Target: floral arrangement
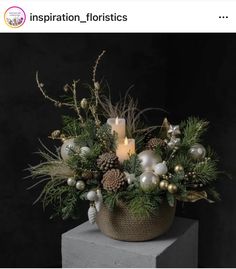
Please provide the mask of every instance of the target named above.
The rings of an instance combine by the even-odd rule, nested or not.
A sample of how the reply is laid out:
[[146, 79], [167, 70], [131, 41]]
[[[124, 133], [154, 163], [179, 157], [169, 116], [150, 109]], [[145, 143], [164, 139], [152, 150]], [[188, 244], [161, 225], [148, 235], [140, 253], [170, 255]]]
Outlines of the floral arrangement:
[[47, 95], [44, 84], [40, 80], [37, 72], [36, 76], [37, 86], [45, 98], [53, 103], [58, 108], [65, 107], [75, 112], [75, 116], [67, 115], [62, 117], [63, 125], [61, 129], [53, 131], [49, 137], [53, 140], [61, 140], [61, 146], [54, 151], [50, 150], [42, 143], [43, 149], [38, 152], [44, 160], [40, 163], [29, 167], [30, 177], [39, 179], [33, 186], [44, 183], [43, 190], [36, 201], [41, 200], [44, 208], [51, 204], [55, 211], [52, 217], [60, 216], [64, 219], [71, 217], [79, 217], [79, 204], [81, 200], [88, 200], [90, 205], [88, 212], [88, 218], [91, 223], [95, 222], [97, 212], [99, 212], [104, 205], [112, 211], [121, 200], [128, 208], [131, 214], [142, 217], [155, 215], [163, 201], [167, 201], [170, 207], [174, 207], [177, 200], [187, 202], [193, 202], [203, 199], [212, 202], [220, 198], [213, 186], [218, 176], [216, 155], [210, 147], [203, 146], [202, 137], [207, 130], [208, 122], [194, 117], [187, 118], [178, 125], [173, 125], [165, 118], [161, 124], [156, 126], [146, 126], [142, 115], [151, 108], [140, 111], [137, 102], [128, 93], [118, 102], [113, 104], [110, 95], [106, 95], [101, 83], [96, 78], [97, 67], [105, 51], [103, 51], [97, 59], [93, 68], [92, 85], [86, 85], [90, 94], [88, 98], [78, 96], [79, 79], [64, 86], [64, 95], [60, 101]]

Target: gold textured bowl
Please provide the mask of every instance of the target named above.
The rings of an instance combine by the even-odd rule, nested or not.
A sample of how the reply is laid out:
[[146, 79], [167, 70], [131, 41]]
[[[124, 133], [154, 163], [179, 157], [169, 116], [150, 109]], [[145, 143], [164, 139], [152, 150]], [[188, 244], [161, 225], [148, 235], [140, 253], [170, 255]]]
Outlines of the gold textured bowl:
[[110, 211], [107, 207], [103, 205], [100, 211], [97, 213], [96, 220], [97, 225], [103, 234], [113, 239], [124, 241], [145, 241], [153, 239], [165, 233], [170, 227], [174, 219], [175, 213], [175, 207], [170, 207], [167, 202], [163, 202], [159, 209], [157, 214], [148, 218], [138, 218], [132, 215], [125, 204], [120, 203], [114, 210], [115, 211]]

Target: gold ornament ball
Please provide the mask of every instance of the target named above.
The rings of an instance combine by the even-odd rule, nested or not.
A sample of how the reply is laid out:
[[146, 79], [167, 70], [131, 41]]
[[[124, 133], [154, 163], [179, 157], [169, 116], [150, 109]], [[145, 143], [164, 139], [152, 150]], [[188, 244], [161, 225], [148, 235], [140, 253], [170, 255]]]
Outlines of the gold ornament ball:
[[166, 180], [162, 180], [159, 185], [160, 189], [163, 190], [167, 190], [168, 188], [169, 182]]
[[178, 189], [176, 185], [171, 183], [171, 184], [168, 185], [168, 192], [173, 194], [177, 192]]
[[83, 98], [80, 103], [81, 107], [84, 109], [86, 109], [88, 105], [88, 102], [86, 98]]
[[178, 173], [183, 172], [183, 170], [184, 170], [182, 165], [178, 164], [180, 165], [176, 165], [174, 169], [175, 172]]

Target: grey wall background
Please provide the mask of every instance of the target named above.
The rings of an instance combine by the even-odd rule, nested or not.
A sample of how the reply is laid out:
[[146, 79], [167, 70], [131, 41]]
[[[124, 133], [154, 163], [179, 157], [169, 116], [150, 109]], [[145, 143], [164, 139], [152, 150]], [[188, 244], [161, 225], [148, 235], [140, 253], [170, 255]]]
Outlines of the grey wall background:
[[[199, 267], [234, 267], [236, 263], [234, 251], [236, 247], [236, 230], [234, 224], [236, 220], [235, 199], [235, 158], [236, 146], [235, 141], [236, 119], [235, 97], [236, 81], [236, 35], [218, 34], [23, 34], [1, 34], [0, 67], [0, 180], [0, 241], [0, 267], [54, 267], [61, 266], [60, 245], [60, 234], [86, 220], [86, 205], [81, 205], [81, 220], [49, 220], [50, 209], [44, 213], [40, 204], [32, 207], [32, 203], [39, 193], [41, 189], [25, 190], [31, 183], [21, 178], [26, 175], [23, 171], [29, 163], [34, 164], [40, 160], [33, 154], [39, 147], [38, 137], [50, 146], [47, 136], [52, 130], [60, 128], [60, 112], [43, 99], [36, 87], [35, 80], [35, 71], [40, 70], [41, 77], [50, 93], [55, 96], [62, 93], [62, 86], [76, 77], [87, 83], [91, 78], [91, 68], [96, 57], [102, 49], [107, 49], [107, 53], [100, 67], [98, 75], [103, 76], [108, 81], [114, 98], [126, 91], [130, 85], [135, 84], [132, 94], [140, 100], [140, 107], [161, 107], [169, 111], [168, 117], [170, 121], [176, 124], [187, 116], [193, 115], [206, 118], [212, 123], [206, 139], [217, 151], [221, 159], [221, 169], [231, 172], [233, 180], [222, 179], [217, 185], [222, 197], [222, 202], [213, 205], [202, 202], [185, 206], [179, 205], [178, 215], [200, 219], [199, 248]], [[150, 122], [159, 122], [167, 114], [159, 113], [149, 117]], [[80, 90], [81, 97], [86, 93]]]

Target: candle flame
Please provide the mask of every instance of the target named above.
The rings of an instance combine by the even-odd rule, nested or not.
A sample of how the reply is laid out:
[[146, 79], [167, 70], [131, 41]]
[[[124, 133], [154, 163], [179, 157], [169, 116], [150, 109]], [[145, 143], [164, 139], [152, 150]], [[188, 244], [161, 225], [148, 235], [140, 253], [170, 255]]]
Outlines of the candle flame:
[[116, 125], [120, 124], [119, 123], [119, 119], [120, 118], [116, 117], [115, 122]]
[[128, 138], [126, 136], [124, 140], [124, 145], [128, 145]]

